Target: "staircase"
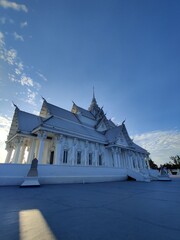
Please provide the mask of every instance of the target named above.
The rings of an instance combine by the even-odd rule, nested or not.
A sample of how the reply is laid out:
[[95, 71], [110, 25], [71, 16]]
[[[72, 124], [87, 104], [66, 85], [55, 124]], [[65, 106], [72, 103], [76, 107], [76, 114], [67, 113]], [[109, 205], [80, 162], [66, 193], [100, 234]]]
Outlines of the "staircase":
[[139, 171], [130, 169], [129, 168], [127, 172], [128, 176], [129, 177], [135, 179], [136, 181], [149, 182], [151, 181], [151, 179], [149, 175], [148, 171]]

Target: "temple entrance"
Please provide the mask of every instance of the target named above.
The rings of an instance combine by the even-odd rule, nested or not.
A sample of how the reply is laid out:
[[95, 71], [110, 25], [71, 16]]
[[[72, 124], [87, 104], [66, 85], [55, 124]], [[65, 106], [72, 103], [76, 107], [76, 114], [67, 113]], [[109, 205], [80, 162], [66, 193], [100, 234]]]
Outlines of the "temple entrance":
[[54, 151], [51, 151], [50, 154], [50, 164], [53, 164], [54, 158]]

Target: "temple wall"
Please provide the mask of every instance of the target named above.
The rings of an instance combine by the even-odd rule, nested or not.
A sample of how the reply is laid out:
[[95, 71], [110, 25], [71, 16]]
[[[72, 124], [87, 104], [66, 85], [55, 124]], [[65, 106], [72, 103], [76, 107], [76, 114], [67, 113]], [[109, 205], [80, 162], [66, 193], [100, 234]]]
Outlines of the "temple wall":
[[[84, 166], [69, 166], [47, 165], [41, 164], [43, 165], [38, 165], [38, 170], [39, 180], [40, 184], [48, 184], [71, 183], [80, 183], [99, 182], [122, 181], [127, 180], [127, 172], [125, 169], [109, 168], [104, 167]], [[0, 164], [0, 186], [11, 185], [21, 185], [28, 172], [30, 168], [30, 164]]]
[[[52, 139], [48, 139], [45, 134], [41, 136], [33, 139], [28, 139], [28, 137], [22, 138], [19, 142], [21, 145], [16, 145], [15, 152], [15, 157], [11, 155], [11, 159], [17, 159], [16, 161], [12, 161], [14, 164], [19, 163], [31, 163], [32, 159], [32, 156], [38, 158], [39, 164], [52, 165], [75, 166], [87, 166], [112, 167], [121, 169], [125, 169], [140, 170], [148, 168], [147, 164], [145, 159], [146, 155], [141, 153], [135, 152], [131, 150], [126, 149], [122, 149], [116, 146], [107, 148], [102, 144], [84, 140], [76, 138], [69, 137], [62, 135], [54, 135]], [[68, 160], [64, 161], [64, 151], [67, 151], [67, 159]], [[80, 151], [80, 163], [77, 162], [77, 155]], [[89, 163], [89, 157], [90, 153], [92, 156], [92, 164]], [[20, 157], [17, 156], [17, 150], [18, 146], [19, 146], [19, 151], [18, 153]], [[29, 151], [22, 152], [23, 148]], [[12, 152], [12, 148], [8, 150]], [[34, 145], [32, 144], [34, 141]], [[26, 148], [23, 147], [26, 146]], [[7, 158], [10, 159], [10, 157]], [[101, 163], [100, 159], [101, 157]]]

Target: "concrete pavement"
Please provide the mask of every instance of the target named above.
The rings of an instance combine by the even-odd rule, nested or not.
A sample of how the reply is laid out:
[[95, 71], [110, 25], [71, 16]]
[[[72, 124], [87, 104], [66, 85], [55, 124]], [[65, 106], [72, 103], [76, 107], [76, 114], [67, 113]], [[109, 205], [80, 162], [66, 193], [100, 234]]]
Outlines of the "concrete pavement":
[[38, 188], [1, 187], [0, 188], [0, 240], [12, 240], [21, 239], [25, 240], [36, 239], [87, 240], [137, 240], [162, 240], [180, 240], [180, 179], [173, 179], [173, 182], [154, 182], [148, 183], [131, 181], [107, 183], [85, 184], [44, 185]]

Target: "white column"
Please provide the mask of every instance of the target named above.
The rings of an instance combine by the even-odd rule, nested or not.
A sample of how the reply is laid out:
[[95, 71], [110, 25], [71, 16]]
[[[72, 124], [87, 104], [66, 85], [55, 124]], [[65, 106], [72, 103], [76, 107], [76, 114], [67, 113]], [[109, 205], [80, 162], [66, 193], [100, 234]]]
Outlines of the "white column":
[[140, 153], [138, 153], [138, 157], [140, 165], [140, 168], [143, 169], [144, 167], [143, 160], [141, 158]]
[[128, 161], [129, 169], [133, 169], [134, 167], [133, 166], [132, 157], [132, 153], [129, 149], [128, 152]]
[[122, 148], [121, 150], [121, 157], [122, 167], [125, 168], [126, 168], [126, 163], [125, 152]]
[[24, 156], [26, 147], [26, 145], [23, 141], [21, 148], [18, 160], [18, 163], [23, 163]]
[[119, 164], [118, 161], [119, 163], [118, 158], [118, 149], [116, 147], [114, 152], [115, 160], [115, 167], [119, 167]]
[[6, 147], [7, 153], [7, 157], [6, 155], [5, 163], [9, 163], [12, 155], [13, 149], [13, 147], [9, 144], [8, 143]]
[[56, 165], [60, 165], [62, 156], [62, 149], [63, 135], [57, 135], [56, 138], [55, 148], [54, 163]]
[[17, 138], [15, 144], [15, 150], [13, 158], [13, 163], [18, 163], [19, 156], [21, 148], [22, 140], [22, 138], [18, 137]]
[[143, 164], [144, 169], [148, 169], [147, 168], [146, 160], [144, 158], [142, 152], [141, 154], [141, 160], [143, 163]]
[[77, 143], [77, 138], [74, 138], [73, 141], [72, 149], [71, 156], [71, 164], [74, 165], [75, 165], [76, 161], [76, 155], [75, 157]]
[[34, 137], [31, 141], [31, 146], [30, 144], [29, 149], [30, 147], [28, 156], [27, 160], [27, 163], [31, 163], [32, 161], [35, 157], [35, 152], [36, 140]]
[[113, 167], [117, 167], [117, 162], [116, 153], [116, 149], [113, 147], [111, 148], [113, 160]]
[[40, 134], [39, 132], [38, 137], [40, 141], [39, 149], [38, 154], [38, 160], [39, 164], [42, 164], [42, 159], [44, 148], [44, 144], [46, 137], [46, 133], [44, 132], [41, 133]]
[[118, 167], [121, 168], [122, 168], [122, 160], [120, 156], [121, 152], [121, 149], [117, 148], [117, 155]]
[[88, 147], [88, 141], [85, 142], [84, 156], [84, 164], [86, 167], [87, 163], [87, 159]]
[[[51, 151], [54, 151], [55, 149], [54, 145], [53, 144], [50, 148], [49, 143], [49, 141], [47, 140], [48, 141], [44, 141], [44, 148], [42, 158], [43, 159], [42, 164], [45, 164], [50, 163], [50, 157]], [[55, 164], [54, 161], [54, 157], [53, 160], [53, 164]]]
[[149, 160], [149, 156], [145, 156], [145, 154], [143, 158], [144, 158], [144, 162], [145, 160], [147, 164], [147, 168], [150, 169]]
[[132, 168], [130, 166], [129, 152], [129, 150], [125, 150], [125, 155], [124, 153], [125, 157], [125, 164], [128, 169]]

